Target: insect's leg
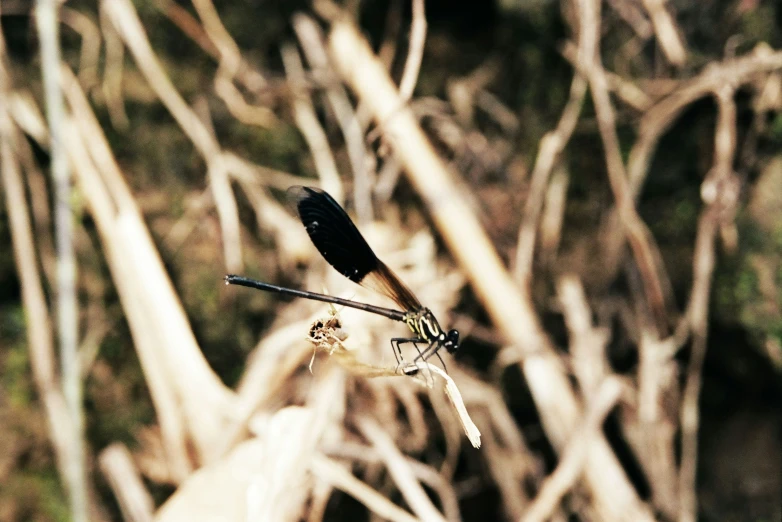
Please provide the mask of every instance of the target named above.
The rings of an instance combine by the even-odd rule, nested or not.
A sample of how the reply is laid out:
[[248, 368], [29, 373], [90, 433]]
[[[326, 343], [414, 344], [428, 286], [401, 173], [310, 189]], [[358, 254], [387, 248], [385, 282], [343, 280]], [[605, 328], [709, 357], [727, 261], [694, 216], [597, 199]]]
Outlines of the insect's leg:
[[447, 373], [447, 370], [446, 365], [444, 361], [440, 355], [440, 350], [438, 349], [439, 350], [435, 350], [434, 354], [435, 354], [441, 363], [444, 371]]
[[438, 351], [440, 345], [436, 341], [432, 341], [423, 351], [424, 352], [419, 351], [419, 356], [413, 361], [416, 362], [419, 360], [423, 360], [424, 362], [434, 354]]
[[436, 355], [442, 365], [443, 369], [447, 373], [446, 365], [439, 352], [440, 352], [441, 345], [434, 340], [421, 354], [419, 351], [419, 357], [413, 362], [417, 362], [419, 358], [427, 361], [432, 355]]
[[398, 367], [401, 363], [401, 350], [398, 345], [400, 340], [404, 340], [400, 338], [392, 338], [390, 342], [397, 362]]
[[[426, 362], [429, 357], [433, 354], [437, 354], [439, 345], [436, 340], [429, 343], [427, 347], [422, 351], [418, 349], [417, 344], [416, 346], [419, 355], [414, 359], [413, 363], [416, 363], [420, 360]], [[430, 370], [428, 370], [429, 375], [431, 380], [434, 381]], [[424, 342], [426, 341], [420, 340], [418, 342]], [[438, 358], [442, 361], [438, 353]]]
[[420, 356], [415, 359], [417, 361], [421, 356], [421, 352], [416, 343], [426, 342], [419, 338], [392, 338], [391, 341], [392, 346], [394, 349], [394, 353], [397, 360], [397, 364], [400, 365], [404, 363], [404, 360], [400, 346], [407, 343], [412, 343], [418, 352]]

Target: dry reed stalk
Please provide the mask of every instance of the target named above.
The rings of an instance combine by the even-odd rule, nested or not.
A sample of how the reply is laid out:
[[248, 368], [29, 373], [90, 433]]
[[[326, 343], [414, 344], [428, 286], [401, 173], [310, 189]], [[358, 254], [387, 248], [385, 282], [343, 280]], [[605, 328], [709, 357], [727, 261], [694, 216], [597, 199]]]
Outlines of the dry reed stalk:
[[309, 407], [287, 407], [268, 415], [258, 415], [252, 423], [252, 430], [257, 436], [238, 444], [223, 458], [195, 472], [158, 511], [157, 520], [183, 520], [213, 516], [236, 520], [300, 520], [312, 487], [313, 479], [308, 470], [317, 456], [316, 448], [321, 439], [334, 425], [333, 411], [336, 403], [332, 399], [342, 385], [343, 374], [335, 368], [321, 374], [313, 389], [314, 403]]
[[[532, 173], [529, 193], [524, 208], [521, 227], [518, 235], [514, 275], [517, 281], [524, 285], [530, 285], [533, 268], [534, 250], [541, 211], [545, 200], [544, 195], [549, 182], [549, 178], [572, 135], [583, 105], [586, 92], [587, 80], [580, 74], [576, 72], [571, 84], [569, 99], [556, 128], [545, 135], [541, 140]], [[587, 31], [581, 31], [581, 40], [585, 38]], [[587, 44], [580, 42], [580, 48]]]
[[[20, 163], [26, 175], [29, 192], [31, 211], [31, 215], [33, 219], [34, 235], [39, 253], [41, 266], [48, 285], [53, 288], [55, 276], [55, 254], [53, 234], [52, 219], [45, 176], [36, 162], [32, 148], [27, 139], [15, 139], [15, 144]], [[14, 114], [13, 106], [28, 108], [36, 106], [33, 104], [20, 101], [16, 91], [9, 100], [10, 110], [17, 127], [23, 128], [18, 122], [20, 118], [29, 119], [19, 114]], [[38, 115], [34, 118], [42, 120], [42, 116]]]
[[667, 305], [661, 279], [666, 279], [663, 267], [659, 265], [654, 255], [653, 238], [646, 225], [637, 213], [627, 179], [627, 174], [620, 149], [613, 106], [608, 92], [608, 88], [599, 53], [600, 3], [593, 0], [583, 0], [581, 10], [581, 29], [592, 33], [593, 46], [579, 54], [580, 65], [588, 79], [596, 112], [599, 130], [604, 150], [609, 181], [616, 205], [619, 222], [632, 252], [643, 283], [647, 304], [659, 336], [666, 336], [669, 331], [667, 316]]
[[175, 492], [155, 513], [155, 520], [159, 522], [178, 522], [184, 520], [248, 520], [250, 486], [255, 478], [273, 476], [273, 470], [266, 469], [266, 445], [262, 439], [253, 438], [240, 443], [222, 458], [204, 466], [190, 474], [185, 482], [180, 485]]
[[673, 18], [665, 7], [666, 0], [643, 0], [643, 4], [649, 14], [653, 28], [657, 37], [657, 41], [669, 62], [679, 67], [684, 66], [687, 58], [687, 53], [684, 42], [682, 40], [681, 31], [677, 28]]
[[408, 53], [399, 86], [399, 95], [403, 103], [407, 102], [411, 100], [418, 77], [423, 56], [427, 30], [427, 21], [426, 21], [424, 0], [412, 0], [412, 19], [410, 33]]
[[99, 466], [104, 476], [108, 482], [120, 506], [123, 518], [127, 522], [152, 522], [154, 509], [153, 499], [145, 488], [143, 481], [133, 461], [133, 457], [125, 445], [118, 443], [113, 443], [102, 451], [99, 457]]
[[757, 80], [758, 76], [782, 70], [782, 51], [770, 52], [767, 47], [759, 45], [753, 52], [741, 57], [711, 64], [696, 76], [690, 79], [675, 83], [669, 94], [660, 100], [643, 115], [638, 126], [638, 137], [629, 154], [627, 172], [631, 195], [635, 200], [639, 195], [649, 169], [653, 155], [661, 138], [683, 112], [692, 104], [702, 98], [709, 96], [719, 87], [725, 85], [732, 85], [736, 88]]
[[335, 489], [332, 485], [315, 477], [315, 483], [313, 487], [312, 496], [309, 511], [306, 516], [306, 522], [322, 522], [325, 516], [327, 508]]
[[80, 82], [88, 91], [99, 84], [98, 75], [98, 70], [100, 57], [101, 43], [101, 37], [100, 32], [95, 24], [90, 18], [79, 11], [63, 6], [59, 12], [63, 25], [70, 28], [80, 35], [82, 40], [80, 48], [79, 71], [78, 76]]
[[[541, 210], [543, 206], [544, 196], [549, 178], [572, 135], [579, 117], [586, 93], [587, 81], [579, 71], [575, 71], [571, 84], [568, 102], [563, 110], [556, 128], [545, 135], [541, 140], [532, 173], [529, 191], [522, 216], [522, 222], [518, 235], [514, 274], [517, 281], [526, 286], [531, 283], [535, 245]], [[578, 38], [578, 52], [579, 56], [594, 52], [594, 34], [581, 27], [577, 30]]]
[[[212, 444], [224, 428], [217, 418], [230, 425], [233, 397], [205, 362], [174, 289], [166, 273], [159, 255], [94, 115], [73, 76], [65, 69], [65, 93], [74, 116], [69, 148], [80, 153], [71, 159], [79, 164], [77, 175], [95, 219], [110, 261], [113, 278], [127, 312], [139, 355], [151, 381], [152, 394], [162, 400], [157, 411], [162, 427], [171, 426], [171, 438], [167, 438], [176, 466], [175, 477], [184, 478], [189, 468], [186, 448], [189, 440], [193, 441], [202, 461], [210, 460]], [[179, 424], [186, 420], [186, 428]]]
[[[249, 67], [242, 57], [238, 46], [224, 26], [211, 0], [194, 0], [193, 3], [203, 24], [203, 30], [217, 51], [219, 62], [218, 70], [215, 76], [215, 92], [222, 98], [232, 115], [243, 123], [265, 127], [272, 127], [277, 124], [277, 118], [268, 107], [248, 104], [234, 84], [235, 79], [242, 81], [249, 90], [257, 90], [265, 86], [267, 82], [261, 73]], [[181, 15], [181, 10], [176, 10], [179, 14], [178, 18], [181, 22], [187, 18]], [[173, 7], [171, 2], [169, 9]]]
[[311, 353], [303, 334], [308, 331], [311, 320], [305, 319], [277, 328], [261, 339], [249, 358], [245, 370], [237, 387], [236, 411], [232, 415], [233, 423], [224, 429], [218, 438], [213, 441], [213, 451], [217, 456], [227, 452], [242, 440], [247, 435], [247, 427], [253, 415], [260, 411], [271, 413], [276, 406], [275, 399], [291, 381], [293, 375]]
[[339, 126], [345, 142], [345, 146], [353, 173], [354, 195], [353, 201], [359, 224], [371, 221], [373, 215], [372, 194], [372, 187], [375, 176], [374, 169], [374, 158], [367, 149], [364, 142], [364, 129], [358, 117], [355, 113], [343, 84], [329, 79], [332, 68], [325, 47], [324, 34], [313, 18], [297, 13], [291, 20], [300, 44], [314, 75], [323, 83], [331, 110]]
[[[411, 468], [417, 479], [437, 493], [443, 508], [443, 513], [449, 522], [457, 522], [461, 520], [458, 498], [451, 481], [439, 471], [431, 466], [418, 461], [411, 457], [406, 456], [405, 460]], [[368, 463], [377, 464], [381, 463], [381, 456], [371, 447], [351, 442], [341, 441], [339, 442], [323, 446], [323, 453], [330, 458], [348, 460], [358, 463]]]
[[103, 79], [101, 86], [101, 92], [105, 98], [110, 120], [115, 128], [122, 131], [127, 131], [129, 127], [129, 120], [124, 106], [123, 89], [125, 48], [120, 37], [114, 28], [105, 10], [101, 6], [99, 13], [101, 28], [105, 45], [105, 59]]
[[139, 289], [135, 283], [138, 276], [134, 271], [121, 247], [113, 243], [124, 238], [118, 229], [110, 199], [101, 181], [101, 175], [92, 161], [82, 138], [74, 132], [69, 138], [69, 150], [76, 174], [99, 230], [102, 234], [109, 265], [133, 336], [134, 344], [142, 366], [161, 429], [168, 468], [173, 481], [178, 482], [184, 479], [192, 469], [187, 453], [188, 439], [174, 389], [164, 369], [163, 355], [155, 338], [155, 324], [145, 311], [144, 300]]
[[60, 83], [60, 28], [58, 12], [54, 0], [37, 0], [35, 12], [36, 24], [41, 45], [41, 62], [47, 122], [49, 130], [51, 166], [53, 189], [54, 223], [56, 262], [56, 300], [57, 334], [59, 347], [61, 383], [71, 422], [68, 426], [74, 431], [67, 441], [72, 445], [68, 453], [70, 457], [64, 464], [65, 480], [69, 497], [71, 516], [75, 522], [88, 522], [88, 479], [87, 475], [83, 402], [83, 385], [78, 349], [79, 306], [76, 293], [77, 279], [77, 264], [74, 243], [72, 204], [72, 179], [68, 161], [65, 139], [65, 116], [62, 89]]
[[426, 521], [445, 522], [445, 518], [433, 505], [418, 481], [403, 455], [396, 446], [394, 442], [377, 422], [367, 417], [359, 417], [358, 426], [362, 434], [367, 438], [384, 462], [390, 474], [407, 503], [417, 516]]
[[0, 169], [4, 190], [15, 263], [21, 287], [22, 301], [26, 316], [25, 326], [33, 380], [44, 410], [58, 472], [66, 482], [66, 464], [75, 457], [69, 454], [73, 445], [69, 440], [75, 434], [65, 398], [59, 384], [59, 377], [55, 370], [55, 352], [51, 322], [38, 266], [34, 240], [27, 207], [23, 180], [15, 154], [16, 133], [6, 101], [10, 86], [4, 44], [0, 37], [1, 50], [0, 58]]
[[540, 257], [542, 264], [550, 269], [554, 269], [560, 244], [562, 240], [562, 236], [567, 200], [567, 193], [570, 181], [570, 177], [564, 168], [557, 168], [552, 174], [550, 182], [546, 191], [544, 208], [540, 218]]
[[[272, 127], [278, 123], [275, 115], [268, 107], [250, 104], [246, 102], [242, 93], [232, 83], [237, 80], [248, 92], [256, 93], [269, 86], [263, 74], [242, 59], [237, 45], [225, 30], [213, 6], [209, 3], [199, 2], [195, 4], [200, 18], [205, 21], [203, 26], [185, 9], [171, 0], [159, 0], [154, 3], [168, 19], [208, 54], [221, 62], [215, 80], [215, 90], [233, 116], [243, 123], [264, 127]], [[238, 66], [233, 66], [238, 60]], [[208, 32], [206, 26], [210, 27]]]
[[679, 399], [678, 373], [676, 363], [673, 358], [678, 348], [673, 336], [661, 341], [650, 331], [642, 329], [638, 345], [639, 357], [637, 403], [636, 414], [626, 419], [623, 428], [628, 443], [633, 447], [641, 465], [644, 470], [652, 492], [652, 500], [655, 507], [671, 519], [675, 519], [678, 509], [677, 468], [674, 439], [678, 423], [676, 411], [672, 408], [664, 408], [666, 404], [674, 403], [678, 405]]
[[[408, 177], [423, 199], [446, 243], [469, 277], [477, 294], [495, 323], [508, 341], [519, 347], [527, 347], [522, 369], [531, 389], [547, 432], [555, 447], [562, 448], [575, 426], [578, 409], [573, 391], [562, 372], [550, 342], [541, 327], [529, 301], [518, 292], [470, 209], [456, 190], [450, 174], [437, 156], [408, 109], [402, 106], [397, 92], [381, 63], [376, 58], [366, 42], [349, 22], [335, 18], [329, 39], [330, 54], [339, 72], [370, 110], [405, 167]], [[613, 453], [602, 438], [590, 445], [585, 475], [601, 515], [607, 520], [634, 517], [638, 520], [647, 520], [650, 516], [641, 503]]]
[[292, 105], [294, 119], [310, 150], [322, 188], [328, 192], [339, 202], [344, 202], [344, 192], [336, 163], [325, 131], [319, 121], [305, 82], [305, 74], [299, 51], [295, 46], [288, 44], [281, 47], [282, 60], [292, 95]]
[[357, 478], [337, 462], [321, 455], [315, 455], [311, 466], [314, 474], [320, 479], [352, 496], [363, 504], [374, 513], [388, 520], [395, 522], [415, 522], [419, 520], [394, 504], [376, 490]]
[[150, 86], [175, 119], [183, 131], [193, 143], [207, 164], [208, 179], [214, 198], [223, 237], [223, 250], [227, 272], [240, 273], [243, 267], [238, 209], [230, 184], [230, 179], [221, 152], [221, 146], [179, 94], [155, 55], [133, 5], [128, 0], [104, 0], [102, 6], [114, 26], [135, 59], [137, 65], [148, 81]]
[[645, 41], [649, 39], [653, 34], [652, 24], [646, 17], [641, 6], [634, 2], [626, 2], [622, 0], [608, 0], [607, 4], [631, 27], [638, 37]]
[[714, 163], [701, 187], [701, 196], [705, 205], [699, 219], [693, 258], [693, 277], [692, 292], [687, 312], [692, 334], [692, 351], [683, 392], [681, 408], [681, 463], [679, 473], [679, 522], [695, 522], [698, 514], [696, 483], [698, 448], [699, 410], [698, 406], [701, 387], [701, 374], [707, 346], [709, 300], [716, 255], [715, 244], [720, 227], [733, 222], [739, 198], [739, 179], [733, 169], [736, 145], [736, 106], [734, 101], [735, 91], [731, 84], [715, 88], [714, 93], [719, 109], [715, 137]]
[[502, 395], [495, 387], [484, 382], [465, 372], [453, 371], [453, 377], [459, 383], [466, 402], [474, 413], [479, 425], [483, 426], [482, 451], [486, 453], [485, 461], [491, 475], [500, 491], [503, 501], [503, 509], [507, 517], [516, 518], [520, 517], [530, 500], [523, 485], [538, 482], [543, 478], [542, 463], [529, 449]]
[[592, 323], [592, 312], [587, 301], [582, 284], [576, 276], [570, 275], [560, 277], [557, 283], [557, 289], [558, 299], [561, 304], [569, 336], [570, 352], [573, 371], [578, 381], [581, 392], [587, 402], [591, 401], [598, 388], [611, 374], [610, 366], [607, 354], [607, 346], [610, 339], [610, 331], [606, 328], [595, 327]]
[[575, 431], [573, 439], [568, 445], [562, 455], [556, 469], [545, 481], [529, 509], [520, 520], [527, 522], [534, 522], [548, 520], [557, 508], [561, 499], [576, 482], [586, 462], [588, 447], [592, 439], [598, 436], [605, 418], [620, 398], [623, 391], [623, 385], [617, 377], [607, 377], [597, 388], [592, 399], [589, 403], [581, 428]]

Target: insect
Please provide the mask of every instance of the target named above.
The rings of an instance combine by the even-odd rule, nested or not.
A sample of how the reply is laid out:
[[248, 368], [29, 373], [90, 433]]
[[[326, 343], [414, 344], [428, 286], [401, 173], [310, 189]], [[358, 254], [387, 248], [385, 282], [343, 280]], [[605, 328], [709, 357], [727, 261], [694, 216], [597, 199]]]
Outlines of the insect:
[[[386, 308], [318, 293], [282, 287], [237, 275], [226, 275], [225, 280], [226, 284], [238, 285], [313, 300], [336, 304], [372, 313], [405, 323], [414, 335], [410, 337], [391, 338], [391, 343], [398, 365], [404, 364], [400, 345], [413, 344], [419, 354], [413, 362], [426, 361], [435, 354], [445, 369], [445, 364], [438, 352], [442, 348], [453, 354], [459, 349], [459, 331], [452, 329], [447, 331], [442, 328], [431, 311], [422, 305], [412, 292], [387, 265], [378, 258], [345, 211], [328, 193], [313, 187], [295, 186], [288, 189], [288, 195], [312, 242], [327, 262], [340, 273], [352, 281], [386, 296], [395, 302], [403, 311]], [[419, 371], [414, 364], [403, 369], [406, 374], [413, 375]], [[426, 348], [420, 350], [417, 344], [425, 344]]]

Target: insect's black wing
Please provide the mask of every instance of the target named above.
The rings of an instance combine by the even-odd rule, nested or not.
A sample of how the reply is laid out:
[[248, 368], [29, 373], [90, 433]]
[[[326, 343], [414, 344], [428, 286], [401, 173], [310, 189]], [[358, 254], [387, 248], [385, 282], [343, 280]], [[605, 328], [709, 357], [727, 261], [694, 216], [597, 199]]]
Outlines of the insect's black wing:
[[289, 197], [314, 245], [330, 265], [347, 278], [359, 284], [389, 297], [405, 310], [418, 309], [422, 306], [415, 296], [385, 264], [379, 260], [342, 207], [327, 192], [311, 187], [295, 186], [288, 189]]

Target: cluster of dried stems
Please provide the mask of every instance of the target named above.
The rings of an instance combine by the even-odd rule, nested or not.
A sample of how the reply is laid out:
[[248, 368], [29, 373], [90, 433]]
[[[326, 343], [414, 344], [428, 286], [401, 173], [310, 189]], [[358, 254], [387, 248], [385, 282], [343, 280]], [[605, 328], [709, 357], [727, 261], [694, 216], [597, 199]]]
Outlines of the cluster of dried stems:
[[[748, 55], [716, 62], [687, 80], [667, 80], [664, 93], [606, 70], [600, 60], [601, 8], [609, 9], [635, 30], [635, 45], [654, 39], [671, 69], [687, 64], [687, 46], [663, 0], [632, 2], [585, 0], [563, 2], [573, 37], [562, 49], [574, 69], [570, 98], [555, 129], [542, 137], [530, 178], [513, 270], [504, 267], [452, 167], [437, 154], [419, 125], [413, 97], [427, 31], [423, 0], [415, 0], [405, 69], [398, 88], [387, 72], [397, 48], [391, 37], [376, 56], [349, 16], [329, 2], [315, 2], [317, 17], [299, 13], [291, 21], [299, 42], [281, 46], [291, 113], [309, 149], [321, 186], [341, 201], [345, 194], [332, 143], [317, 112], [324, 108], [340, 132], [351, 171], [352, 198], [360, 223], [372, 221], [373, 202], [387, 198], [402, 174], [421, 198], [460, 273], [436, 263], [432, 238], [421, 233], [389, 263], [413, 267], [402, 275], [434, 310], [453, 307], [464, 274], [502, 339], [495, 373], [518, 364], [536, 403], [547, 439], [560, 457], [555, 471], [545, 476], [540, 456], [530, 451], [502, 396], [498, 380], [482, 380], [450, 360], [448, 369], [482, 434], [483, 447], [476, 453], [499, 491], [507, 517], [524, 520], [565, 520], [572, 510], [591, 520], [697, 519], [695, 483], [700, 375], [707, 343], [708, 306], [717, 237], [730, 241], [737, 202], [735, 91], [747, 86], [755, 89], [757, 113], [779, 108], [782, 52], [760, 47]], [[128, 126], [122, 99], [125, 52], [206, 163], [207, 192], [169, 233], [170, 242], [189, 234], [203, 214], [215, 210], [219, 219], [226, 272], [243, 272], [242, 234], [236, 192], [241, 190], [255, 212], [261, 233], [273, 236], [288, 264], [308, 241], [300, 226], [268, 192], [301, 181], [295, 176], [262, 166], [221, 146], [202, 103], [191, 106], [184, 100], [155, 52], [131, 0], [101, 0], [99, 23], [65, 5], [58, 8], [61, 22], [84, 38], [78, 75], [59, 59], [56, 38], [48, 48], [43, 34], [56, 34], [55, 2], [37, 4], [46, 86], [46, 117], [25, 83], [18, 80], [0, 44], [0, 154], [3, 186], [26, 313], [31, 366], [61, 474], [69, 491], [75, 520], [106, 519], [88, 478], [79, 389], [107, 327], [97, 298], [81, 312], [76, 308], [72, 246], [68, 195], [69, 171], [96, 226], [155, 408], [158, 424], [139, 433], [140, 449], [133, 455], [119, 443], [99, 451], [98, 464], [128, 520], [151, 520], [156, 510], [140, 476], [179, 487], [154, 516], [159, 520], [320, 520], [335, 488], [353, 496], [379, 518], [393, 520], [460, 520], [459, 499], [477, 485], [457, 488], [452, 480], [464, 448], [463, 427], [440, 386], [429, 389], [407, 376], [373, 379], [371, 368], [355, 363], [354, 349], [384, 344], [388, 326], [365, 316], [348, 329], [348, 341], [333, 331], [319, 332], [318, 345], [338, 356], [318, 358], [312, 373], [303, 371], [312, 352], [304, 338], [312, 323], [309, 303], [293, 303], [293, 322], [280, 319], [258, 345], [236, 390], [228, 389], [207, 365], [142, 215], [95, 114], [88, 93], [99, 93], [116, 128]], [[611, 331], [596, 323], [578, 276], [559, 275], [555, 291], [570, 334], [568, 361], [543, 328], [530, 294], [535, 259], [556, 254], [566, 200], [567, 176], [559, 166], [588, 94], [592, 98], [614, 203], [602, 229], [603, 267], [614, 275], [630, 262], [639, 276], [631, 318], [640, 362], [633, 376], [613, 374], [605, 354]], [[718, 108], [712, 167], [704, 176], [689, 303], [672, 326], [670, 285], [652, 236], [635, 207], [660, 137], [691, 103], [712, 96]], [[192, 0], [197, 19], [172, 1], [157, 0], [154, 5], [218, 63], [213, 89], [233, 116], [246, 125], [272, 128], [282, 116], [262, 101], [270, 82], [247, 61], [221, 21], [211, 0]], [[518, 128], [519, 121], [488, 89], [498, 67], [490, 63], [470, 76], [452, 81], [448, 91], [456, 121], [468, 127], [476, 110], [488, 112], [502, 128]], [[652, 497], [642, 501], [600, 428], [607, 414], [618, 407], [622, 431], [647, 479]], [[57, 287], [58, 338], [63, 350], [75, 348], [77, 316], [87, 318], [77, 358], [64, 356], [58, 373], [46, 286]], [[638, 113], [638, 134], [626, 162], [620, 151], [615, 114], [617, 103]], [[26, 140], [30, 139], [51, 153], [57, 181], [56, 211], [52, 216], [43, 176]], [[435, 412], [445, 455], [434, 466], [412, 458], [425, 452], [434, 433], [425, 408]], [[688, 342], [692, 350], [681, 391], [674, 356]], [[386, 157], [378, 158], [370, 145], [379, 138]], [[97, 75], [101, 47], [104, 51], [104, 76]], [[402, 497], [405, 509], [389, 500]]]

